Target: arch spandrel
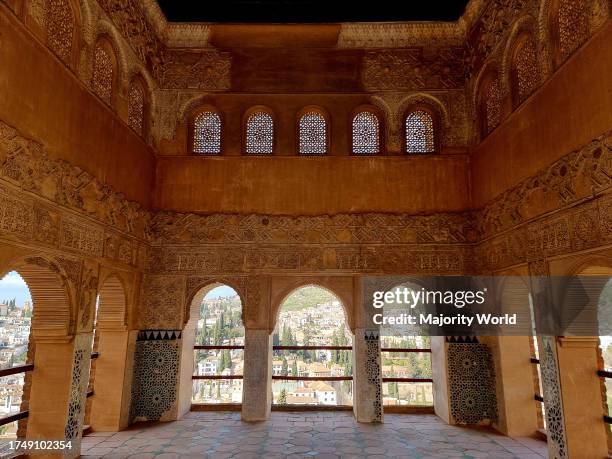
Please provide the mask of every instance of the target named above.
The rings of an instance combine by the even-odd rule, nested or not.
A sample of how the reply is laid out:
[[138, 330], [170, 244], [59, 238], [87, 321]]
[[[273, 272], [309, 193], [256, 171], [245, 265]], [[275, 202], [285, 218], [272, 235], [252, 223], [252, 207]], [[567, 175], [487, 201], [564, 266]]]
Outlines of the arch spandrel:
[[241, 276], [233, 277], [221, 276], [217, 277], [213, 276], [194, 276], [187, 278], [187, 291], [183, 310], [184, 314], [183, 326], [187, 326], [199, 313], [198, 307], [207, 293], [214, 288], [221, 285], [227, 285], [236, 291], [240, 297], [242, 305], [242, 320], [245, 327], [252, 329], [266, 329], [268, 313], [266, 302], [269, 281], [267, 276]]

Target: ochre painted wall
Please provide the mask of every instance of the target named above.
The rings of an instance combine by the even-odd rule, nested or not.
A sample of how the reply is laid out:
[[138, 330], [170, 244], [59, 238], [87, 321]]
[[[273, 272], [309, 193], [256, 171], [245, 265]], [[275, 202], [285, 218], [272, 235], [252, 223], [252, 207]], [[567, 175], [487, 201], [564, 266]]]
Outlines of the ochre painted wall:
[[4, 5], [0, 5], [0, 118], [18, 129], [24, 135], [41, 141], [55, 158], [60, 158], [80, 167], [125, 195], [128, 199], [137, 201], [146, 206], [150, 205], [150, 191], [154, 184], [155, 160], [153, 151], [107, 107], [84, 87], [71, 72], [25, 29]]
[[370, 211], [424, 213], [439, 211], [458, 211], [469, 206], [469, 196], [467, 176], [468, 160], [466, 155], [432, 155], [434, 156], [340, 157], [199, 157], [195, 156], [159, 157], [155, 206], [159, 208], [208, 213], [224, 212], [231, 213], [258, 213], [307, 215]]
[[560, 68], [549, 80], [480, 144], [472, 151], [473, 207], [479, 207], [522, 180], [531, 176], [554, 161], [594, 139], [612, 127], [612, 20], [608, 22], [601, 30]]

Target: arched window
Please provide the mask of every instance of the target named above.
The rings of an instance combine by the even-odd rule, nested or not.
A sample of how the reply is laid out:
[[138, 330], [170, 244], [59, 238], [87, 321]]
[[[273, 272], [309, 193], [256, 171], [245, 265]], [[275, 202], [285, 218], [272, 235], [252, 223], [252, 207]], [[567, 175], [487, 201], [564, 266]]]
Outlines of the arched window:
[[496, 73], [490, 73], [483, 81], [480, 87], [479, 98], [480, 128], [482, 138], [484, 138], [498, 126], [501, 120], [502, 100], [501, 90], [499, 78]]
[[511, 81], [514, 98], [514, 105], [516, 106], [523, 102], [536, 88], [538, 84], [538, 68], [535, 44], [531, 35], [524, 35], [517, 43], [514, 54], [511, 69]]
[[587, 0], [558, 0], [551, 8], [551, 34], [554, 42], [557, 46], [556, 59], [558, 65], [570, 55], [588, 39], [589, 33], [589, 9]]
[[264, 111], [257, 111], [249, 115], [246, 122], [246, 154], [273, 154], [274, 138], [274, 125], [272, 116], [268, 113]]
[[543, 391], [542, 370], [540, 364], [540, 344], [538, 339], [535, 309], [534, 307], [532, 294], [528, 294], [529, 311], [530, 315], [532, 336], [530, 338], [530, 343], [531, 361], [535, 362], [532, 373], [535, 394], [534, 398], [537, 404], [537, 411], [538, 427], [545, 429], [546, 427], [546, 408], [543, 399], [544, 389]]
[[407, 114], [405, 121], [405, 130], [406, 152], [410, 154], [413, 153], [434, 153], [436, 149], [435, 135], [436, 136], [434, 120], [430, 112], [422, 109], [417, 109]]
[[277, 405], [322, 405], [333, 406], [352, 405], [352, 335], [346, 326], [345, 315], [342, 304], [336, 296], [327, 290], [317, 286], [306, 286], [293, 291], [284, 301], [280, 307], [277, 324], [273, 336], [272, 390], [273, 394], [273, 403]]
[[109, 105], [112, 106], [115, 82], [116, 63], [114, 54], [112, 47], [108, 41], [102, 39], [97, 42], [94, 49], [94, 57], [92, 83], [94, 93]]
[[[433, 406], [433, 390], [432, 365], [430, 339], [420, 325], [383, 325], [380, 330], [381, 361], [383, 406]], [[405, 311], [405, 304], [398, 304], [394, 302], [385, 302], [383, 311], [386, 316], [399, 315]], [[403, 293], [411, 290], [418, 291], [423, 287], [415, 284], [408, 283], [395, 287], [390, 291]], [[426, 312], [423, 303], [418, 303], [411, 313]]]
[[73, 46], [75, 25], [75, 17], [69, 0], [48, 0], [46, 11], [46, 27], [47, 43], [50, 49], [66, 64], [72, 65]]
[[128, 94], [128, 125], [141, 136], [144, 134], [145, 120], [145, 112], [146, 100], [145, 91], [143, 85], [136, 77], [131, 83]]
[[[17, 271], [12, 271], [0, 280], [0, 339], [4, 344], [0, 358], [0, 369], [4, 369], [21, 366], [33, 362], [34, 346], [29, 346], [32, 315], [32, 299], [28, 285]], [[24, 410], [27, 403], [28, 393], [24, 392], [25, 381], [30, 375], [24, 371], [2, 378], [3, 389], [0, 393], [0, 406], [4, 407], [0, 417], [15, 415]], [[18, 422], [13, 422], [4, 426], [3, 437], [14, 438], [18, 436]], [[19, 437], [25, 436], [21, 431]]]
[[[109, 413], [117, 413], [121, 411], [120, 400], [113, 396], [114, 390], [112, 381], [122, 380], [128, 370], [125, 360], [120, 357], [124, 351], [125, 342], [121, 337], [127, 336], [127, 298], [125, 288], [117, 275], [111, 275], [102, 282], [96, 300], [93, 326], [92, 355], [88, 392], [95, 392], [96, 396], [88, 399], [85, 414], [85, 423], [95, 428], [109, 425]], [[104, 364], [99, 367], [97, 359], [98, 354], [105, 356]]]
[[241, 319], [242, 315], [242, 307], [241, 298], [235, 290], [225, 285], [216, 284], [205, 288], [205, 295], [196, 295], [196, 299], [200, 298], [200, 304], [195, 304], [196, 310], [192, 307], [192, 315], [196, 314], [194, 361], [192, 403], [199, 404], [238, 404], [242, 403], [242, 381], [244, 366], [244, 352], [245, 330]]
[[355, 115], [352, 121], [352, 150], [353, 154], [376, 154], [380, 153], [380, 129], [378, 116], [370, 111], [361, 111]]
[[314, 111], [309, 111], [302, 115], [299, 120], [299, 154], [304, 155], [318, 155], [327, 153], [327, 121], [325, 117], [322, 113]]
[[[608, 335], [599, 337], [600, 350], [601, 354], [601, 361], [600, 375], [603, 379], [605, 389], [604, 398], [604, 405], [608, 409], [604, 414], [612, 418], [612, 336]], [[612, 308], [612, 277], [605, 285], [599, 298], [599, 317], [598, 315], [599, 328], [609, 333], [611, 319], [610, 311]]]
[[193, 152], [203, 154], [221, 154], [221, 118], [217, 112], [211, 110], [207, 110], [200, 113], [195, 117], [193, 125]]

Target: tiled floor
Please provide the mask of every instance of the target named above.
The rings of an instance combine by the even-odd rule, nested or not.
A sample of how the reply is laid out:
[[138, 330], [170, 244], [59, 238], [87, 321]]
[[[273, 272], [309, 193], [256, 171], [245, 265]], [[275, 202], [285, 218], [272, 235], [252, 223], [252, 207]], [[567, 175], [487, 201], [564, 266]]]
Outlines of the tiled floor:
[[129, 430], [117, 433], [93, 433], [83, 439], [83, 457], [128, 458], [266, 458], [381, 458], [490, 458], [494, 459], [515, 458], [533, 459], [547, 457], [546, 443], [528, 438], [512, 439], [484, 429], [472, 429], [448, 426], [433, 415], [385, 415], [385, 423], [376, 425], [356, 423], [351, 412], [308, 412], [297, 413], [273, 412], [270, 421], [258, 423], [242, 423], [239, 414], [234, 412], [192, 412], [186, 418], [175, 422], [132, 426]]

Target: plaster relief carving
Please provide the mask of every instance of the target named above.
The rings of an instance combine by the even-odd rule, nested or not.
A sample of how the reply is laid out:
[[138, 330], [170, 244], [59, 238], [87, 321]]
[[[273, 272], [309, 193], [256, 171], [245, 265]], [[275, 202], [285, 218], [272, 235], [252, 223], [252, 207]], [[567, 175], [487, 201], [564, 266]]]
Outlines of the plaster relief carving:
[[146, 66], [156, 79], [158, 77], [162, 59], [163, 45], [157, 36], [154, 29], [147, 19], [143, 7], [142, 2], [135, 0], [98, 0], [98, 3], [111, 19], [121, 34], [130, 45], [138, 57], [142, 64]]
[[13, 197], [8, 189], [0, 186], [0, 230], [14, 235], [28, 238], [33, 236], [33, 231], [35, 216], [33, 203], [28, 200], [23, 200]]
[[401, 48], [420, 45], [424, 43], [439, 45], [460, 45], [464, 39], [464, 32], [460, 25], [453, 23], [386, 23], [382, 24], [376, 23], [342, 23], [337, 46], [341, 48]]
[[226, 52], [221, 52], [214, 50], [204, 50], [202, 51], [169, 51], [165, 53], [163, 67], [160, 79], [160, 86], [165, 89], [197, 89], [215, 91], [229, 90], [230, 86], [231, 55]]
[[464, 49], [460, 47], [436, 48], [426, 51], [422, 48], [412, 48], [399, 50], [368, 52], [364, 57], [362, 78], [364, 86], [369, 90], [394, 90], [447, 89], [455, 89], [463, 87], [465, 83], [463, 60]]
[[180, 214], [160, 212], [152, 220], [151, 233], [156, 243], [230, 243], [238, 242], [263, 243], [323, 243], [344, 244], [367, 243], [463, 243], [475, 241], [476, 233], [464, 214], [440, 214], [428, 216], [377, 214], [341, 214], [333, 216], [285, 217], [262, 215], [225, 215], [201, 216], [193, 214]]
[[185, 279], [181, 276], [169, 276], [147, 275], [144, 279], [142, 288], [143, 308], [141, 312], [141, 328], [148, 329], [155, 329], [167, 327], [172, 323], [177, 330], [182, 327], [182, 311], [185, 300]]
[[[0, 177], [18, 186], [25, 191], [31, 192], [56, 203], [81, 212], [100, 221], [144, 239], [149, 219], [149, 213], [140, 208], [138, 204], [126, 200], [122, 194], [116, 192], [109, 186], [103, 183], [87, 172], [64, 161], [49, 158], [41, 145], [20, 135], [15, 129], [0, 121], [0, 157], [4, 157], [1, 167]], [[78, 244], [71, 233], [67, 236], [64, 232], [63, 237], [68, 236], [69, 244]], [[101, 254], [101, 248], [95, 243], [95, 253]]]
[[569, 153], [538, 173], [506, 191], [479, 211], [476, 220], [480, 234], [484, 236], [500, 232], [544, 213], [564, 207], [579, 200], [607, 190], [612, 184], [612, 131], [609, 131], [579, 150]]
[[82, 253], [93, 256], [102, 256], [103, 252], [103, 234], [102, 230], [78, 221], [75, 219], [66, 219], [62, 221], [61, 243], [61, 247], [67, 249], [72, 249]]
[[537, 9], [537, 2], [534, 0], [494, 0], [489, 2], [484, 9], [480, 18], [468, 33], [468, 65], [473, 75], [477, 74], [479, 70], [485, 61], [501, 42], [505, 35], [510, 29], [511, 24], [520, 16], [530, 9], [532, 10]]
[[89, 332], [93, 330], [96, 305], [96, 300], [98, 289], [98, 277], [96, 265], [89, 263], [84, 267], [82, 279], [80, 284], [79, 305], [79, 318], [78, 323], [79, 331]]

